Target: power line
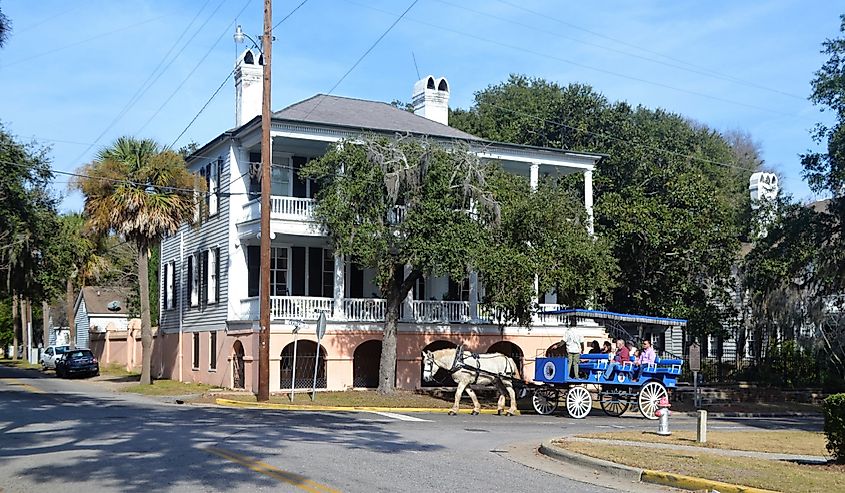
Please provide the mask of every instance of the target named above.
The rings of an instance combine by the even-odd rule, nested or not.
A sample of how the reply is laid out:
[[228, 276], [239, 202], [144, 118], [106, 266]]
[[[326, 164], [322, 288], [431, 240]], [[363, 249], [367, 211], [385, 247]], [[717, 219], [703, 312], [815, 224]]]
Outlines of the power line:
[[[331, 95], [333, 92], [358, 65], [379, 43], [405, 16], [418, 2], [420, 0], [414, 0], [379, 37], [357, 60], [334, 85], [326, 95]], [[321, 98], [317, 102], [306, 115], [302, 120], [306, 120], [310, 115], [320, 104], [325, 98]]]
[[60, 51], [104, 37], [152, 22], [161, 19], [166, 16], [158, 16], [143, 21], [100, 34], [72, 43], [40, 53], [29, 55], [26, 58], [17, 60], [4, 64], [7, 67], [23, 63], [29, 63], [34, 59]]
[[[234, 73], [236, 69], [232, 69], [227, 76], [206, 102], [179, 135], [168, 147], [172, 148], [187, 131], [216, 96], [225, 85]], [[302, 6], [310, 0], [304, 0], [292, 10], [273, 27], [274, 30], [289, 18]]]
[[791, 97], [804, 100], [805, 97], [761, 85], [725, 74], [719, 72], [700, 65], [697, 65], [684, 60], [666, 55], [662, 53], [638, 46], [629, 42], [600, 33], [565, 21], [550, 15], [533, 10], [521, 5], [505, 0], [498, 0], [499, 2], [535, 15], [542, 18], [551, 20], [574, 29], [626, 46], [682, 64], [703, 71], [709, 75], [728, 80]]
[[[222, 1], [203, 24], [186, 43], [181, 43], [182, 39], [203, 11], [210, 0], [206, 0], [206, 2], [202, 5], [188, 25], [184, 29], [176, 41], [172, 43], [170, 48], [151, 73], [141, 84], [132, 96], [114, 118], [82, 153], [73, 160], [77, 161], [90, 151], [92, 147], [98, 143], [102, 138], [143, 96], [179, 56], [205, 25], [222, 5]], [[159, 73], [159, 70], [177, 46], [181, 46], [178, 52]]]
[[158, 108], [153, 114], [138, 130], [135, 134], [140, 134], [143, 130], [161, 111], [184, 85], [190, 77], [194, 75], [199, 67], [206, 59], [214, 49], [226, 33], [229, 32], [236, 21], [238, 16], [243, 12], [252, 0], [246, 0], [243, 6], [232, 21], [228, 24], [217, 39], [203, 56], [171, 93], [168, 97]]
[[[421, 20], [408, 18], [409, 21], [487, 43], [514, 50], [558, 61], [582, 68], [660, 87], [683, 93], [767, 112], [784, 116], [793, 116], [792, 114], [750, 104], [719, 97], [682, 88], [659, 82], [628, 75], [613, 71], [585, 64], [568, 59], [491, 39], [462, 31], [449, 28]], [[353, 0], [346, 0], [347, 2], [376, 11], [395, 16], [395, 13], [360, 3]]]
[[[736, 83], [803, 100], [804, 97], [792, 94], [727, 75], [685, 63], [681, 64], [667, 62], [627, 51], [620, 50], [607, 46], [563, 35], [557, 32], [542, 29], [507, 18], [494, 15], [444, 0], [435, 0], [441, 3], [456, 8], [518, 26], [537, 32], [597, 48], [621, 54], [627, 56], [663, 65], [696, 74]], [[537, 15], [542, 14], [508, 2], [499, 0], [506, 4]], [[550, 17], [548, 18], [571, 26], [571, 24]], [[591, 34], [598, 35], [590, 30]]]

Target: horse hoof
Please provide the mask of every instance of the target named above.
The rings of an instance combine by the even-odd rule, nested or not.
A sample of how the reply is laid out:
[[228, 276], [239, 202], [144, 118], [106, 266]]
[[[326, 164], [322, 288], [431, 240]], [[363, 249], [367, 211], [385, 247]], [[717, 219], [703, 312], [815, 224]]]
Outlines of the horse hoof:
[[475, 410], [474, 409], [471, 413], [471, 415], [479, 415], [479, 411]]
[[457, 414], [456, 412], [450, 410], [448, 413], [448, 415], [453, 416]]
[[509, 411], [505, 413], [505, 416], [512, 416], [516, 415], [512, 412]]
[[502, 415], [502, 410], [497, 410], [497, 415], [500, 416]]

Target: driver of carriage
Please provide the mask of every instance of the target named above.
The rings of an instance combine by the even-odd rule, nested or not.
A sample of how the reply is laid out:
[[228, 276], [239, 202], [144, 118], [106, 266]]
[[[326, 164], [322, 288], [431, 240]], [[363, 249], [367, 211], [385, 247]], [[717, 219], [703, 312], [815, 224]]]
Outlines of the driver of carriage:
[[621, 367], [624, 362], [630, 362], [630, 354], [628, 348], [626, 347], [624, 339], [620, 338], [616, 342], [617, 351], [613, 361], [610, 362], [605, 370], [604, 375], [605, 379], [609, 379], [612, 373], [614, 368], [618, 366]]

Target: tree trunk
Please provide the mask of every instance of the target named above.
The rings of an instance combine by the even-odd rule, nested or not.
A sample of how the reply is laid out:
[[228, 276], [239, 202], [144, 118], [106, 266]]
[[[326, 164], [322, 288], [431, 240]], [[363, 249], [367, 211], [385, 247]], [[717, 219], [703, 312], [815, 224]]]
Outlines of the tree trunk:
[[386, 311], [379, 372], [379, 385], [377, 391], [383, 395], [395, 392], [396, 372], [397, 336], [397, 327], [402, 303], [412, 288], [417, 279], [422, 276], [422, 272], [415, 270], [411, 271], [406, 279], [404, 275], [404, 265], [394, 265], [391, 269], [390, 280], [386, 290]]
[[13, 331], [13, 344], [12, 359], [16, 361], [18, 357], [19, 331], [20, 324], [19, 313], [19, 299], [17, 293], [13, 291], [12, 302]]
[[141, 373], [140, 384], [147, 385], [152, 384], [151, 375], [152, 341], [152, 335], [150, 315], [149, 285], [148, 280], [148, 260], [149, 252], [146, 245], [139, 245], [138, 262], [139, 285], [141, 316], [142, 367]]
[[30, 343], [27, 330], [29, 321], [28, 310], [29, 301], [21, 296], [20, 305], [20, 312], [22, 336], [21, 339], [23, 342], [23, 356], [28, 362], [29, 360]]
[[42, 336], [41, 347], [46, 349], [49, 341], [48, 333], [50, 310], [50, 306], [48, 302], [44, 301], [42, 303]]
[[74, 313], [74, 292], [72, 280], [69, 276], [66, 282], [66, 314], [69, 331], [69, 344], [72, 350], [76, 348], [76, 327]]

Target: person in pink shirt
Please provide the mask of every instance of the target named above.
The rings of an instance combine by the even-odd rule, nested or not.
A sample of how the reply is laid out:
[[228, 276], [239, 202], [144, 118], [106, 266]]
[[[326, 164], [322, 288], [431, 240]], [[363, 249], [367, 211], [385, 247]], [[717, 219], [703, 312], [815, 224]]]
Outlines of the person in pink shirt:
[[650, 340], [647, 339], [643, 341], [643, 347], [639, 361], [639, 365], [652, 365], [656, 363], [656, 353], [652, 345]]

